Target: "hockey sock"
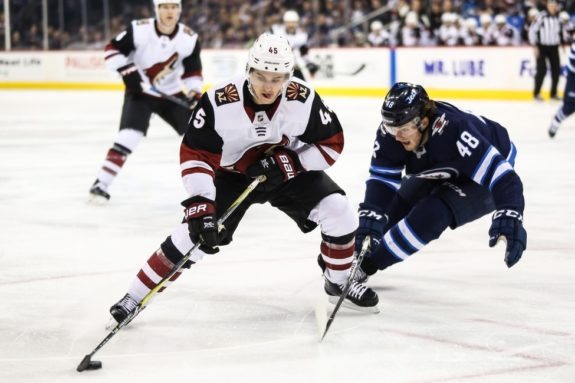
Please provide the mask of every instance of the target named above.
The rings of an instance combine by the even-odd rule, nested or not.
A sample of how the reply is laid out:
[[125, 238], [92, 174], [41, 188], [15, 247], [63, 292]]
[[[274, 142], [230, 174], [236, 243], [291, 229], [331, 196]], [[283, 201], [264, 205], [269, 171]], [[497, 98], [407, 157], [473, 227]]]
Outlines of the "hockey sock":
[[[128, 292], [133, 298], [139, 301], [153, 289], [164, 278], [171, 272], [175, 264], [181, 260], [182, 254], [176, 249], [169, 236], [161, 246], [147, 261], [138, 273]], [[158, 292], [162, 292], [181, 275], [183, 270], [181, 269], [168, 280]], [[194, 262], [190, 262], [183, 267], [188, 267]]]
[[122, 168], [128, 157], [137, 146], [143, 137], [143, 133], [139, 131], [131, 129], [121, 129], [113, 146], [109, 150], [102, 166], [97, 175], [98, 181], [106, 188], [110, 186]]
[[324, 274], [329, 281], [340, 284], [346, 282], [353, 259], [355, 239], [355, 233], [350, 234], [338, 237], [332, 237], [322, 233], [321, 254], [326, 266]]

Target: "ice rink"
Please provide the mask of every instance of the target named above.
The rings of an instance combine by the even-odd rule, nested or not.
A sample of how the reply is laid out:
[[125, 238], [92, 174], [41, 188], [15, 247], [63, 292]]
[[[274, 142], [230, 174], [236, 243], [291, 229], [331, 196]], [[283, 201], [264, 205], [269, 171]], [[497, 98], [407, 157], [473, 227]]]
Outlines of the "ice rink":
[[[106, 335], [109, 306], [123, 296], [135, 273], [181, 219], [180, 201], [185, 198], [179, 170], [179, 138], [160, 118], [153, 119], [148, 138], [139, 145], [111, 189], [112, 199], [107, 206], [88, 205], [88, 190], [116, 134], [122, 100], [121, 92], [39, 91], [0, 91], [0, 383], [39, 382], [232, 382], [236, 383], [283, 382], [329, 383], [352, 382], [423, 383], [449, 382], [514, 383], [575, 383], [575, 118], [566, 121], [554, 140], [547, 138], [547, 125], [560, 103], [460, 101], [454, 103], [496, 120], [507, 126], [518, 149], [516, 168], [524, 183], [526, 200], [525, 224], [528, 234], [528, 248], [518, 265], [508, 270], [503, 261], [504, 247], [488, 248], [489, 216], [450, 232], [408, 260], [376, 275], [367, 283], [379, 293], [381, 314], [373, 315], [341, 309], [325, 341], [318, 343], [323, 319], [332, 310], [323, 291], [323, 280], [316, 262], [320, 239], [319, 229], [304, 236], [289, 219], [269, 206], [257, 206], [248, 212], [231, 245], [196, 265], [149, 305], [130, 327], [122, 330], [93, 359], [103, 361], [102, 370], [77, 373], [76, 366]], [[346, 132], [346, 150], [329, 173], [348, 193], [355, 205], [362, 199], [374, 134], [379, 122], [380, 99], [328, 98], [327, 103], [337, 112]]]

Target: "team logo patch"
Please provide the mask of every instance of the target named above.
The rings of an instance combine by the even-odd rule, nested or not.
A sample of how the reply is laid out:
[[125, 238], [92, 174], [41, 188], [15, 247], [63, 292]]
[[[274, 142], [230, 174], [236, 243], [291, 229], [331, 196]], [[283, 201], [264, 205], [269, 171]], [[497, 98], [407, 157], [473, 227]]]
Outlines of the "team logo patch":
[[240, 100], [239, 93], [235, 85], [233, 84], [229, 84], [224, 87], [216, 90], [215, 93], [215, 99], [217, 106], [220, 106], [226, 104], [237, 102]]
[[459, 173], [456, 169], [448, 167], [442, 168], [436, 168], [424, 171], [415, 175], [418, 178], [431, 179], [438, 180], [443, 179], [458, 178]]
[[448, 125], [448, 122], [450, 122], [445, 119], [445, 114], [443, 114], [443, 115], [435, 119], [432, 126], [432, 136], [436, 134], [441, 135], [443, 132], [444, 127]]
[[305, 103], [310, 93], [310, 89], [298, 83], [290, 82], [287, 88], [286, 97], [288, 101], [292, 101], [296, 100]]
[[136, 20], [136, 25], [145, 25], [150, 23], [150, 19], [138, 19], [140, 20]]

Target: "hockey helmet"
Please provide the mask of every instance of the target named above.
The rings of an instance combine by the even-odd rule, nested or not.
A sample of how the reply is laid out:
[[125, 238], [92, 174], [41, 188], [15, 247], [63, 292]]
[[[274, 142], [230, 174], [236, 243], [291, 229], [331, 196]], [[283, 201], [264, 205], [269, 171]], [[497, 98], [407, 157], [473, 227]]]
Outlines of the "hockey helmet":
[[249, 51], [246, 69], [247, 75], [253, 69], [270, 72], [286, 74], [291, 77], [294, 67], [294, 55], [288, 41], [284, 36], [267, 33], [262, 33], [255, 41]]
[[153, 0], [154, 5], [154, 9], [156, 16], [156, 18], [159, 18], [159, 6], [165, 4], [176, 4], [180, 6], [180, 10], [181, 8], [181, 0]]
[[430, 100], [428, 94], [422, 86], [404, 82], [399, 82], [394, 84], [386, 96], [382, 106], [381, 112], [383, 120], [383, 125], [387, 127], [396, 128], [404, 125], [413, 120], [419, 126], [420, 119], [424, 116], [425, 107]]
[[288, 10], [284, 13], [283, 18], [283, 22], [286, 23], [298, 23], [300, 19], [300, 18], [297, 12], [293, 10]]

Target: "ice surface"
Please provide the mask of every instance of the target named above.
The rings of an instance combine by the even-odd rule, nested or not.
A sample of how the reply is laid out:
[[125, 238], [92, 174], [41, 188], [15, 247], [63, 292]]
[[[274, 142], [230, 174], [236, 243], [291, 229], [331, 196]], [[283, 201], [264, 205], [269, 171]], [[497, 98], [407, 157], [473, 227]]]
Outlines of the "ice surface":
[[[88, 190], [117, 131], [122, 95], [115, 92], [0, 91], [0, 378], [0, 382], [285, 382], [373, 382], [428, 383], [435, 382], [528, 383], [575, 382], [575, 218], [575, 122], [568, 119], [552, 141], [545, 131], [559, 103], [460, 101], [454, 103], [502, 122], [509, 130], [519, 150], [516, 167], [524, 182], [526, 199], [525, 224], [530, 239], [521, 263], [508, 270], [503, 261], [503, 248], [488, 248], [488, 217], [450, 232], [407, 261], [376, 275], [368, 284], [379, 292], [381, 315], [366, 315], [342, 309], [323, 343], [318, 343], [320, 332], [315, 313], [331, 310], [322, 288], [322, 277], [315, 261], [319, 248], [319, 230], [303, 236], [289, 219], [269, 206], [256, 206], [248, 212], [231, 245], [196, 265], [149, 305], [130, 327], [123, 330], [93, 358], [103, 362], [103, 370], [76, 373], [76, 364], [104, 338], [109, 306], [123, 295], [136, 272], [180, 220], [180, 202], [185, 196], [178, 169], [179, 137], [157, 117], [153, 119], [149, 135], [131, 157], [111, 189], [112, 201], [106, 207], [87, 204]], [[346, 132], [346, 147], [340, 160], [329, 172], [355, 203], [361, 201], [381, 100], [328, 98], [327, 103], [337, 112]]]

